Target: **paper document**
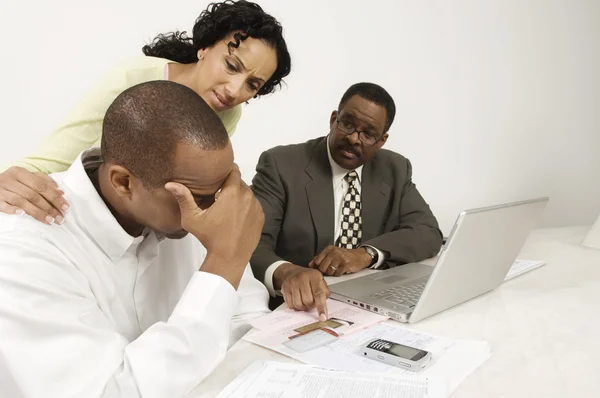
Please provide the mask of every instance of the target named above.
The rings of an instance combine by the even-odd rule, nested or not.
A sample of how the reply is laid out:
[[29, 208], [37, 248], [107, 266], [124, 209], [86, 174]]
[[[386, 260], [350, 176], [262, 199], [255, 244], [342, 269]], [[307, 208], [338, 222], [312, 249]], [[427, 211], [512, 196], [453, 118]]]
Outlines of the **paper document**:
[[370, 373], [414, 375], [415, 373], [385, 364], [360, 355], [360, 348], [367, 342], [373, 339], [380, 338], [394, 342], [429, 351], [432, 355], [432, 363], [425, 369], [417, 374], [427, 377], [434, 377], [446, 382], [446, 391], [450, 393], [473, 371], [489, 358], [490, 354], [489, 346], [486, 342], [472, 341], [458, 341], [423, 333], [403, 327], [394, 322], [382, 322], [367, 329], [361, 330], [349, 335], [342, 336], [332, 343], [304, 352], [298, 352], [282, 344], [268, 331], [254, 331], [247, 334], [243, 339], [280, 353], [305, 363], [325, 368], [346, 371]]
[[452, 340], [425, 334], [397, 326], [390, 322], [384, 322], [350, 335], [346, 335], [327, 345], [304, 352], [297, 352], [285, 346], [269, 332], [257, 331], [249, 333], [242, 339], [275, 351], [305, 363], [331, 369], [350, 371], [370, 372], [374, 373], [395, 371], [405, 373], [413, 373], [359, 355], [361, 346], [372, 339], [380, 338], [431, 352], [433, 363], [455, 344]]
[[279, 336], [279, 343], [294, 335], [305, 332], [320, 326], [328, 326], [344, 335], [350, 334], [388, 319], [388, 317], [367, 311], [361, 309], [339, 301], [329, 299], [326, 301], [328, 310], [329, 320], [325, 322], [318, 322], [318, 315], [316, 309], [307, 312], [288, 309], [278, 310], [264, 316], [249, 320], [249, 324], [255, 328], [265, 332], [269, 332], [273, 336]]
[[530, 271], [545, 265], [545, 261], [532, 261], [528, 260], [516, 259], [513, 264], [503, 281], [507, 281], [523, 274]]
[[341, 336], [349, 335], [388, 319], [387, 317], [360, 309], [338, 301], [327, 300], [329, 319], [324, 322], [319, 322], [316, 308], [309, 312], [297, 311], [287, 309], [276, 311], [261, 317], [250, 319], [249, 324], [255, 328], [260, 330], [260, 334], [256, 335], [257, 343], [271, 349], [283, 348], [290, 352], [303, 353], [334, 342]]
[[252, 398], [256, 397], [299, 398], [394, 398], [398, 397], [409, 398], [446, 398], [443, 383], [429, 378], [412, 376], [357, 373], [331, 370], [313, 367], [308, 365], [284, 363], [265, 361], [255, 361], [219, 394], [216, 398]]

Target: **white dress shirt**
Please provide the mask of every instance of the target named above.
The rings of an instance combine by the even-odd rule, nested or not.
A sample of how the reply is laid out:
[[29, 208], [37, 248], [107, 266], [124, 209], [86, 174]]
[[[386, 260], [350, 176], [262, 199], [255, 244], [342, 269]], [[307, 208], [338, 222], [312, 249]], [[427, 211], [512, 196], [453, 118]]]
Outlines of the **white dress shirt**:
[[63, 225], [45, 225], [29, 217], [0, 214], [0, 397], [181, 397], [192, 389], [215, 368], [223, 358], [230, 342], [240, 338], [250, 327], [243, 320], [268, 313], [268, 293], [247, 266], [237, 291], [224, 279], [216, 275], [199, 271], [207, 251], [192, 234], [181, 240], [162, 239], [149, 229], [135, 239], [123, 230], [99, 196], [83, 167], [98, 167], [99, 153], [97, 148], [83, 153], [66, 172], [53, 175], [71, 205]]
[[[338, 165], [333, 159], [330, 152], [329, 142], [327, 142], [327, 151], [329, 163], [332, 171], [332, 182], [334, 198], [334, 242], [337, 240], [341, 232], [341, 225], [343, 201], [349, 185], [344, 178], [351, 170], [345, 169]], [[271, 296], [276, 297], [280, 292], [274, 289], [273, 277], [275, 270], [281, 265], [289, 261], [277, 261], [270, 265], [266, 270], [264, 283]], [[361, 182], [363, 165], [353, 170], [359, 175], [355, 182], [355, 186], [359, 194], [361, 193]], [[376, 250], [378, 254], [378, 260], [370, 267], [376, 269], [384, 262], [384, 254], [375, 247], [369, 246]]]

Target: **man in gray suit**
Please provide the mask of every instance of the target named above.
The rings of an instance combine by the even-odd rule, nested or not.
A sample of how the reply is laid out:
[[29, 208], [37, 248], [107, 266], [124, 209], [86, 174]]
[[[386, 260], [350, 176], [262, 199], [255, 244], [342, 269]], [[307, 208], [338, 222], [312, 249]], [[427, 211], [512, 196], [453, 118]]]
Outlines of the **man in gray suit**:
[[265, 221], [260, 242], [251, 259], [254, 275], [266, 285], [273, 297], [280, 291], [289, 307], [300, 310], [317, 307], [321, 320], [327, 319], [326, 299], [330, 292], [322, 275], [338, 276], [368, 268], [382, 268], [422, 260], [436, 255], [442, 244], [442, 236], [435, 217], [413, 183], [411, 162], [400, 154], [382, 149], [395, 115], [394, 101], [382, 87], [371, 83], [359, 83], [350, 87], [343, 96], [337, 109], [331, 113], [329, 135], [311, 140], [306, 143], [272, 148], [261, 155], [253, 182], [253, 191], [263, 206]]

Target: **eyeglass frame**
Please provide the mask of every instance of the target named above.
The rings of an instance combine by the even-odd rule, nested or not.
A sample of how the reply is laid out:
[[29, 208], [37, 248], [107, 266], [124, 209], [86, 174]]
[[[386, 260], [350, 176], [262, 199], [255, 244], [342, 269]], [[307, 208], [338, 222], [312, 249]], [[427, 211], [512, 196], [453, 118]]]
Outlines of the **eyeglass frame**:
[[353, 130], [352, 132], [348, 132], [340, 128], [340, 121], [338, 117], [337, 116], [335, 120], [337, 124], [336, 128], [342, 132], [346, 135], [351, 135], [355, 133], [356, 132], [358, 133], [358, 137], [361, 142], [369, 146], [373, 146], [379, 142], [383, 137], [386, 133], [383, 134], [372, 143], [369, 143], [360, 138], [364, 136], [364, 134], [368, 133], [372, 135], [370, 132], [366, 131], [361, 131], [357, 130], [355, 126], [353, 124]]

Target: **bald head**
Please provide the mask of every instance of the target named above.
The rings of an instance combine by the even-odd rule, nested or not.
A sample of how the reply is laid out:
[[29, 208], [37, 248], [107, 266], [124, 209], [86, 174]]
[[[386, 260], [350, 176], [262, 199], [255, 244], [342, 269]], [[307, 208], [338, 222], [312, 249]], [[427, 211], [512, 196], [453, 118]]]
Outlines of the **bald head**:
[[167, 81], [151, 81], [134, 86], [121, 93], [107, 110], [103, 123], [101, 149], [105, 163], [121, 165], [129, 170], [148, 188], [156, 188], [162, 186], [171, 179], [175, 162], [176, 147], [180, 144], [187, 144], [206, 150], [220, 150], [228, 146], [229, 138], [226, 130], [216, 113], [192, 90], [182, 85]]

